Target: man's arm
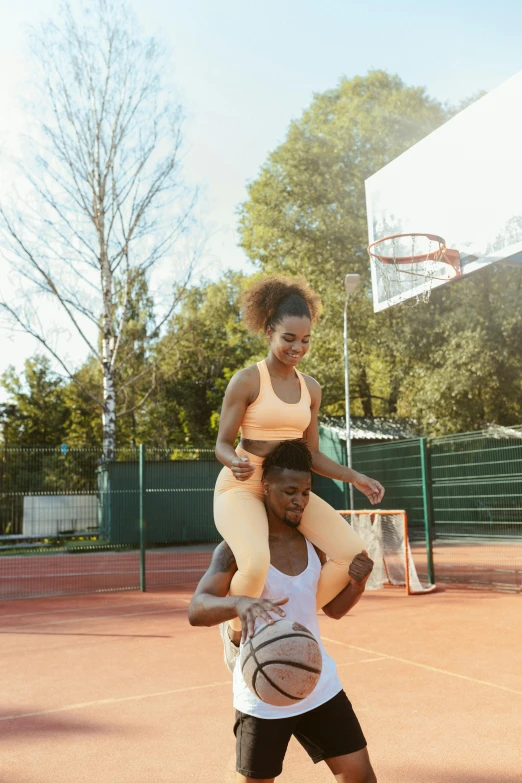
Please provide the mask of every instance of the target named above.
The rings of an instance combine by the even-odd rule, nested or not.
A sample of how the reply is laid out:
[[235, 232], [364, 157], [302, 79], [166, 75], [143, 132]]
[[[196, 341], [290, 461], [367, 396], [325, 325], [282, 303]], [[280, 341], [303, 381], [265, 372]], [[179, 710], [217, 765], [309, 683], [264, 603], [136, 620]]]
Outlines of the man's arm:
[[[365, 590], [366, 583], [373, 569], [373, 562], [364, 550], [354, 558], [349, 568], [350, 582], [336, 597], [323, 607], [323, 612], [330, 618], [339, 620], [343, 617], [357, 604]], [[319, 556], [323, 566], [326, 561], [326, 557], [323, 553], [318, 551]]]
[[242, 596], [228, 596], [232, 578], [237, 570], [235, 559], [230, 547], [223, 540], [214, 551], [210, 565], [206, 573], [200, 581], [190, 603], [188, 613], [189, 623], [194, 626], [213, 626], [237, 617], [241, 620], [243, 630], [242, 641], [246, 641], [247, 636], [253, 636], [256, 619], [259, 617], [271, 625], [274, 621], [269, 612], [274, 612], [284, 617], [285, 613], [279, 606], [287, 602], [287, 598], [276, 599], [272, 600]]
[[212, 626], [237, 617], [237, 611], [235, 602], [237, 597], [228, 595], [232, 578], [237, 570], [235, 559], [230, 547], [223, 541], [214, 550], [208, 570], [201, 579], [196, 589], [189, 606], [188, 615], [189, 623], [194, 626]]

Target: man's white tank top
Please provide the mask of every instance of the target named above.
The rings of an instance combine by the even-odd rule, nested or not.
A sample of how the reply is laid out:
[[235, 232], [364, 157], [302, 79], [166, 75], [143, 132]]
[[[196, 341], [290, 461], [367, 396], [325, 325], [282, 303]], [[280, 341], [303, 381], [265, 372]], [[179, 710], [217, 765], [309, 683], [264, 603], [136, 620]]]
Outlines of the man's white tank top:
[[283, 607], [287, 619], [299, 622], [311, 631], [319, 643], [322, 655], [322, 672], [315, 689], [305, 699], [287, 706], [272, 706], [258, 699], [248, 688], [243, 678], [238, 658], [233, 677], [234, 707], [243, 713], [265, 719], [282, 718], [301, 714], [309, 711], [327, 702], [343, 689], [337, 671], [336, 664], [326, 652], [322, 643], [316, 609], [317, 587], [321, 570], [320, 560], [312, 544], [307, 540], [308, 563], [306, 569], [297, 576], [286, 575], [270, 565], [261, 598], [275, 599], [286, 596], [290, 599]]

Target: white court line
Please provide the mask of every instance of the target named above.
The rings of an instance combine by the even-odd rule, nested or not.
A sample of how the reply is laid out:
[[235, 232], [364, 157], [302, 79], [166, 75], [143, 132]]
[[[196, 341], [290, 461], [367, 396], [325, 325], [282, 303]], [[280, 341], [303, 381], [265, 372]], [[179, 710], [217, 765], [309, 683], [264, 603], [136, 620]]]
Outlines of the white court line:
[[340, 663], [336, 663], [337, 667], [357, 665], [361, 663], [364, 663], [377, 661], [386, 660], [389, 656], [384, 656], [379, 657], [364, 659], [357, 661], [347, 662], [339, 664]]
[[44, 623], [0, 627], [0, 633], [8, 633], [14, 630], [24, 630], [29, 631], [34, 628], [49, 626], [71, 624], [80, 622], [83, 623], [88, 621], [109, 620], [116, 620], [122, 618], [143, 615], [149, 615], [162, 613], [185, 612], [185, 607], [178, 607], [176, 608], [168, 608], [156, 610], [152, 610], [141, 612], [136, 612], [114, 615], [109, 615], [93, 617], [81, 617], [73, 619], [63, 620], [55, 620]]
[[[46, 579], [58, 579], [76, 577], [84, 578], [96, 576], [103, 577], [116, 575], [121, 576], [136, 576], [136, 569], [128, 570], [120, 570], [113, 571], [94, 572], [86, 571], [79, 572], [71, 571], [56, 572], [58, 571], [41, 572], [41, 571], [24, 574], [17, 573], [14, 577], [12, 574], [0, 575], [0, 579], [6, 582], [37, 579], [41, 580]], [[150, 569], [153, 574], [167, 573], [171, 574], [178, 573], [196, 573], [204, 575], [205, 571], [204, 567], [197, 568], [177, 569], [178, 570], [164, 569]]]
[[484, 685], [509, 692], [518, 695], [522, 695], [522, 691], [518, 691], [509, 687], [471, 677], [421, 663], [376, 651], [352, 645], [332, 639], [326, 637], [322, 637], [324, 641], [375, 655], [380, 655], [385, 659], [392, 660], [421, 668], [461, 679], [478, 684]]
[[[20, 616], [25, 617], [40, 615], [46, 615], [62, 613], [95, 610], [97, 608], [92, 606], [83, 608], [81, 607], [73, 607], [66, 609], [51, 610], [47, 611], [43, 610], [38, 612], [24, 612], [13, 614], [5, 614], [3, 619]], [[183, 599], [173, 595], [170, 599], [141, 602], [139, 606], [150, 605], [155, 605], [168, 602], [174, 600], [178, 600], [189, 601], [189, 599]], [[136, 602], [125, 604], [114, 604], [114, 608], [125, 608], [131, 606], [135, 606]], [[85, 594], [80, 594], [77, 596], [66, 596], [66, 598], [76, 598], [81, 599], [85, 598]], [[53, 598], [53, 596], [49, 596], [41, 599], [24, 599], [27, 600], [45, 600], [48, 598]], [[106, 609], [106, 607], [100, 607], [100, 610]]]
[[159, 692], [111, 699], [105, 699], [82, 703], [74, 704], [52, 709], [15, 715], [11, 715], [0, 717], [0, 721], [16, 720], [21, 719], [77, 710], [91, 707], [95, 707], [118, 704], [126, 702], [141, 700], [166, 696], [186, 692], [226, 685], [231, 686], [231, 680], [216, 682], [203, 685], [199, 685]]

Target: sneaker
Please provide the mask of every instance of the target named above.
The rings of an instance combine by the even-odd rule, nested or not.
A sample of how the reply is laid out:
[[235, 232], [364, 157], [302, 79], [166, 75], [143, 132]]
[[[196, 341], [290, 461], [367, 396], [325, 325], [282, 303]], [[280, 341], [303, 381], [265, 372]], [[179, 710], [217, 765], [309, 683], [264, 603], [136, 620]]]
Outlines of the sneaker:
[[240, 651], [239, 647], [234, 644], [230, 638], [228, 629], [229, 625], [228, 622], [224, 622], [219, 625], [220, 634], [224, 647], [224, 661], [230, 673], [233, 674], [238, 657], [239, 657]]

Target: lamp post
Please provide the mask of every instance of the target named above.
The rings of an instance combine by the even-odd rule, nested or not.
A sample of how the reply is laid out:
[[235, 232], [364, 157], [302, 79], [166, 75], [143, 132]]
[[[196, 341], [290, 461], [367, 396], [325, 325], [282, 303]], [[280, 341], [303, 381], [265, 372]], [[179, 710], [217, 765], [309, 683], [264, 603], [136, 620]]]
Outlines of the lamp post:
[[[344, 313], [344, 359], [345, 381], [345, 413], [346, 435], [347, 463], [349, 468], [352, 469], [351, 431], [350, 408], [349, 383], [348, 339], [348, 303], [350, 294], [354, 292], [360, 281], [360, 274], [346, 274], [344, 281], [346, 295]], [[354, 508], [354, 495], [353, 484], [349, 483], [350, 510], [353, 512]]]

